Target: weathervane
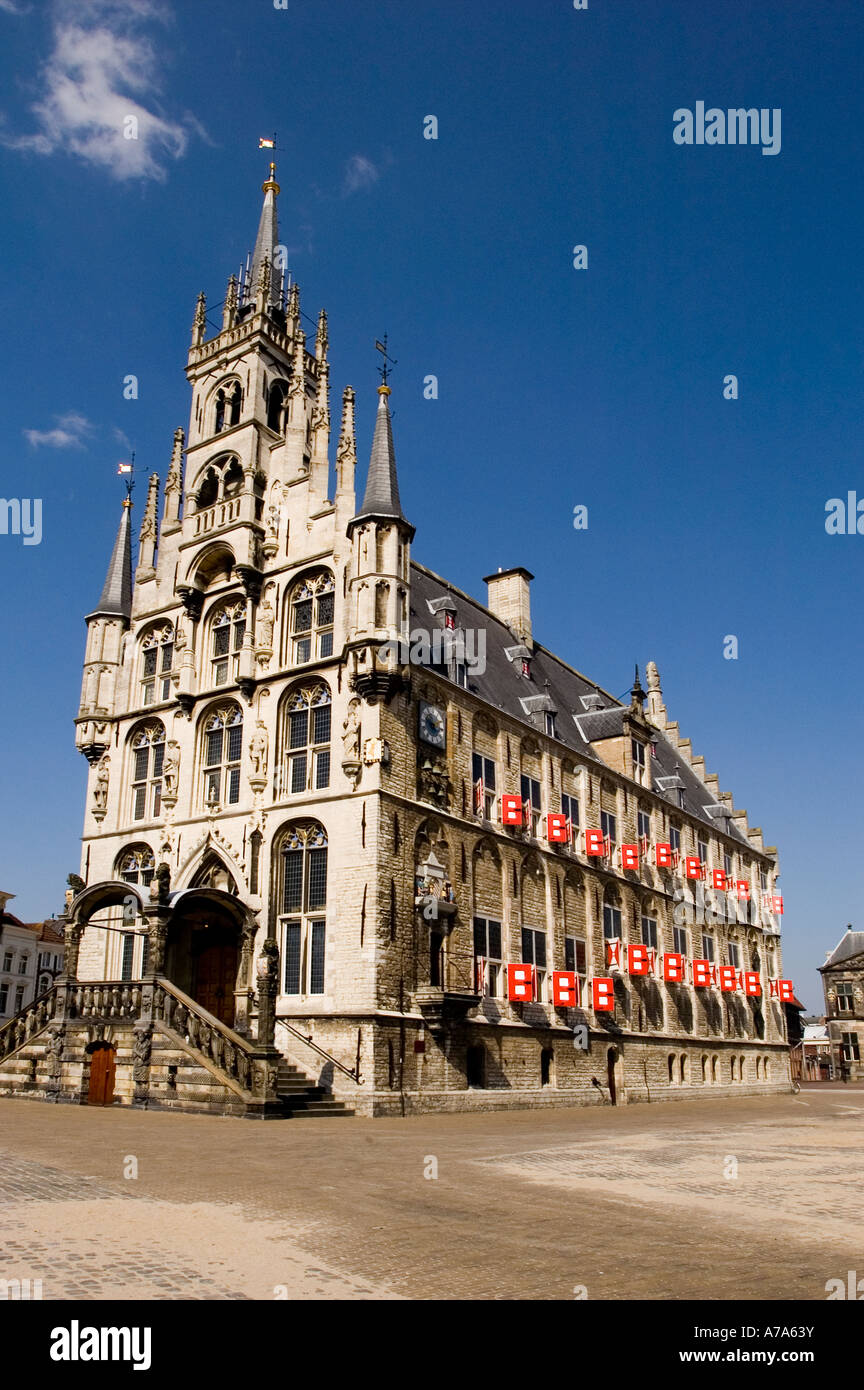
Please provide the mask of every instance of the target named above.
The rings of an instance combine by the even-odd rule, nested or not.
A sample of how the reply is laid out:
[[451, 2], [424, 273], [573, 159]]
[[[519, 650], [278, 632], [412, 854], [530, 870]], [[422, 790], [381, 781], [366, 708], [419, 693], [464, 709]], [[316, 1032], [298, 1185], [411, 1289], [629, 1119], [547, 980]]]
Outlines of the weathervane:
[[381, 365], [378, 369], [382, 379], [382, 385], [386, 387], [388, 383], [388, 377], [391, 367], [387, 364], [397, 365], [397, 361], [389, 356], [387, 352], [388, 335], [385, 333], [383, 341], [375, 340], [375, 347], [382, 355], [383, 360]]
[[132, 493], [134, 488], [134, 473], [135, 451], [132, 450], [129, 462], [119, 461], [117, 467], [117, 471], [118, 475], [124, 475], [127, 496], [127, 500], [131, 506]]

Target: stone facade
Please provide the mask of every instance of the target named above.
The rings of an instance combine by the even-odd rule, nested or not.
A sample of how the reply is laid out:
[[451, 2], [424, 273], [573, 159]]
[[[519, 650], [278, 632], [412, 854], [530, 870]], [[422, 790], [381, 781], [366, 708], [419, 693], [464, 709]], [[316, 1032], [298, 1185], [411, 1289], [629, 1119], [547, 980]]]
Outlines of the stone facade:
[[[275, 262], [277, 184], [271, 167], [254, 257], [242, 284], [230, 280], [219, 333], [207, 340], [203, 295], [196, 311], [187, 371], [192, 393], [189, 428], [175, 432], [159, 522], [158, 481], [149, 484], [132, 587], [130, 503], [126, 504], [100, 604], [90, 616], [76, 739], [90, 766], [79, 883], [67, 894], [68, 981], [176, 988], [209, 1038], [209, 1068], [155, 1042], [146, 1084], [130, 1082], [132, 1021], [116, 1033], [120, 1101], [233, 1109], [230, 1085], [219, 1094], [220, 1056], [241, 1054], [239, 1039], [294, 1062], [311, 1083], [365, 1115], [667, 1099], [785, 1089], [789, 1075], [782, 1004], [768, 997], [767, 980], [780, 974], [779, 920], [762, 909], [777, 875], [777, 857], [668, 719], [654, 665], [627, 707], [534, 641], [530, 610], [530, 574], [522, 568], [490, 575], [484, 606], [410, 558], [414, 529], [401, 512], [385, 370], [364, 497], [357, 507], [354, 390], [344, 388], [332, 479], [327, 317], [320, 313], [313, 350], [307, 345], [296, 284], [285, 293]], [[757, 999], [615, 973], [615, 1011], [591, 1008], [587, 981], [610, 975], [606, 939], [677, 952], [687, 932], [686, 954], [761, 973], [766, 991]], [[683, 856], [700, 854], [704, 866], [752, 884], [752, 899], [733, 913], [685, 890]], [[505, 996], [505, 966], [529, 952], [542, 976], [538, 1002], [510, 1003]], [[551, 971], [574, 968], [585, 990], [580, 1008], [555, 1006], [550, 994]], [[579, 829], [602, 824], [610, 846], [602, 860], [588, 856]], [[571, 819], [572, 843], [549, 843], [543, 829], [549, 812]], [[522, 798], [530, 824], [502, 824], [502, 795]], [[674, 866], [655, 867], [652, 846], [678, 837]], [[617, 846], [634, 842], [643, 850], [637, 869], [625, 868]], [[0, 1066], [7, 1079], [31, 1060], [25, 1047]], [[69, 1096], [81, 1092], [80, 1055], [69, 1078]], [[264, 1076], [258, 1099], [269, 1107], [275, 1084]]]
[[850, 1080], [860, 1080], [864, 1075], [864, 974], [864, 933], [854, 931], [850, 925], [846, 933], [820, 969], [822, 975], [825, 1000], [825, 1022], [835, 1077], [845, 1075]]

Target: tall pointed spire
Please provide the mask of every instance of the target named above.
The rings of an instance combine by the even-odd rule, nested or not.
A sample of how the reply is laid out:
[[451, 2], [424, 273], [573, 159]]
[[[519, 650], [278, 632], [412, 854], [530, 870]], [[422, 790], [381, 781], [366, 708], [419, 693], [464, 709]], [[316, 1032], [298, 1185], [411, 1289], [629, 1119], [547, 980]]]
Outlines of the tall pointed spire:
[[406, 521], [400, 503], [391, 420], [388, 402], [391, 391], [386, 384], [378, 388], [379, 400], [369, 468], [364, 498], [356, 518], [371, 517], [391, 518]]
[[262, 268], [266, 259], [270, 265], [269, 285], [267, 291], [267, 307], [279, 307], [281, 296], [281, 271], [274, 264], [279, 243], [277, 214], [275, 198], [281, 190], [275, 179], [275, 163], [270, 163], [270, 176], [261, 187], [265, 195], [250, 271], [246, 284], [246, 299], [253, 302], [261, 280]]
[[132, 587], [131, 542], [131, 500], [127, 498], [123, 503], [123, 511], [106, 577], [98, 607], [89, 617], [104, 616], [118, 616], [129, 622], [131, 615]]

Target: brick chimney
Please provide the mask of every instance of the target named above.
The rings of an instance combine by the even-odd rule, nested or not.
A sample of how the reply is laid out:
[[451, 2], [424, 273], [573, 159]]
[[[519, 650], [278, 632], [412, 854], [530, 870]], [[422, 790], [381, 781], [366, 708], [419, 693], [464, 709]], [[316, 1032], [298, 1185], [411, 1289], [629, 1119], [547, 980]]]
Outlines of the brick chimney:
[[530, 604], [530, 583], [534, 576], [526, 568], [518, 567], [504, 571], [500, 570], [484, 578], [488, 591], [487, 607], [493, 615], [509, 627], [522, 643], [530, 646], [532, 639]]

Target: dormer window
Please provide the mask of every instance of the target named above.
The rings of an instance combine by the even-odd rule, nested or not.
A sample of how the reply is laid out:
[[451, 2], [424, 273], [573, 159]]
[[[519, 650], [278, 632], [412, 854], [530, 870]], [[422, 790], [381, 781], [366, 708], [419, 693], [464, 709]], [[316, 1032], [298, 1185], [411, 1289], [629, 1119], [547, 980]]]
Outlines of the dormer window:
[[544, 716], [545, 732], [549, 736], [553, 738], [557, 737], [555, 721], [556, 719], [555, 713], [551, 711], [546, 711]]
[[639, 739], [631, 738], [631, 749], [634, 779], [640, 782], [644, 781], [646, 766], [646, 753], [645, 746]]
[[445, 610], [444, 615], [444, 626], [446, 630], [455, 630], [456, 624], [456, 617], [455, 610]]

